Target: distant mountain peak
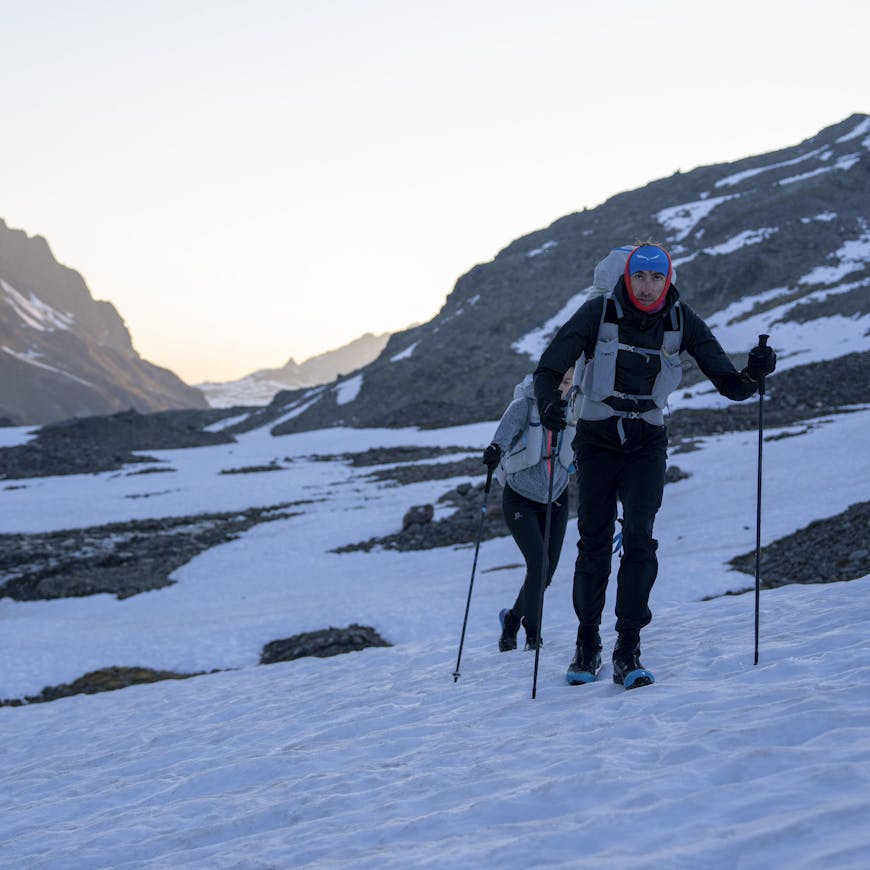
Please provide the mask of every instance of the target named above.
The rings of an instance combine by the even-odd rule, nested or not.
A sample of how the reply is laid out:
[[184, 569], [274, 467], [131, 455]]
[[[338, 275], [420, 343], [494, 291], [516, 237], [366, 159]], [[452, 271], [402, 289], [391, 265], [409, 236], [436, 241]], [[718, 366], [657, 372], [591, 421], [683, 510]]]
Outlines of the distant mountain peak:
[[374, 360], [387, 344], [389, 332], [378, 335], [368, 332], [343, 346], [306, 359], [303, 363], [296, 363], [292, 356], [282, 368], [258, 370], [236, 381], [216, 383], [204, 383], [198, 385], [213, 407], [230, 407], [240, 405], [266, 405], [280, 392], [314, 387], [334, 381], [339, 377], [353, 372]]
[[112, 413], [132, 408], [144, 412], [186, 407], [199, 408], [207, 406], [203, 395], [168, 370], [145, 361], [134, 351], [128, 330], [112, 304], [94, 300], [80, 273], [57, 262], [45, 237], [10, 228], [0, 218], [0, 418], [19, 424], [43, 424], [73, 417]]

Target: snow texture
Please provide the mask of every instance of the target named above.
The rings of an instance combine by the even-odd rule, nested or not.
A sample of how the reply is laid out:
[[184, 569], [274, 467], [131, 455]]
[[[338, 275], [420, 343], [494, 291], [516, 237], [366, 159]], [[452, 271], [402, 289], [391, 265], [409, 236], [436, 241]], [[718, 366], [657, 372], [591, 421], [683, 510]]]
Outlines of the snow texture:
[[839, 261], [836, 266], [818, 266], [810, 273], [800, 279], [800, 284], [814, 284], [819, 283], [830, 284], [840, 280], [845, 276], [853, 272], [862, 271], [870, 258], [870, 231], [863, 233], [858, 239], [846, 240], [842, 245], [833, 255]]
[[363, 381], [363, 374], [357, 374], [340, 383], [335, 389], [336, 395], [336, 401], [338, 405], [344, 405], [356, 399], [362, 387]]
[[870, 118], [865, 118], [849, 133], [844, 135], [836, 140], [837, 143], [843, 143], [865, 135], [865, 134], [870, 133]]
[[[474, 553], [471, 545], [418, 552], [332, 552], [336, 547], [397, 531], [408, 505], [430, 503], [465, 478], [392, 486], [329, 456], [380, 446], [466, 446], [475, 453], [492, 438], [496, 421], [441, 430], [336, 429], [272, 437], [265, 428], [239, 435], [237, 443], [155, 453], [162, 475], [111, 473], [25, 480], [0, 489], [3, 532], [30, 532], [301, 501], [298, 515], [256, 526], [232, 542], [206, 551], [173, 573], [174, 586], [120, 601], [107, 595], [29, 603], [0, 598], [0, 698], [19, 698], [112, 664], [215, 674], [0, 710], [0, 865], [10, 868], [84, 870], [95, 868], [525, 868], [860, 868], [870, 866], [870, 651], [866, 628], [870, 576], [840, 584], [780, 587], [760, 594], [760, 662], [754, 667], [754, 595], [703, 598], [753, 586], [754, 578], [729, 569], [728, 560], [755, 547], [757, 437], [750, 431], [710, 437], [675, 460], [690, 477], [668, 486], [657, 524], [660, 570], [651, 603], [655, 618], [644, 634], [644, 663], [656, 673], [656, 684], [628, 693], [611, 682], [614, 584], [609, 588], [603, 626], [606, 665], [597, 683], [571, 688], [563, 679], [576, 636], [570, 584], [577, 530], [571, 526], [546, 604], [536, 701], [531, 700], [532, 653], [497, 653], [498, 610], [511, 602], [522, 579], [521, 556], [508, 535], [481, 544], [458, 682], [453, 678]], [[764, 454], [761, 542], [767, 544], [868, 497], [870, 408], [818, 420], [802, 434], [766, 442]], [[394, 647], [259, 667], [259, 651], [271, 640], [353, 622], [374, 626]], [[799, 327], [785, 323], [770, 330], [782, 363], [837, 353], [868, 349], [867, 322], [833, 318]], [[748, 347], [777, 311], [735, 320], [787, 291], [780, 288], [730, 307], [715, 318], [727, 345]], [[276, 462], [281, 473], [225, 475], [221, 470]], [[4, 429], [0, 444], [24, 443], [33, 429]]]
[[738, 172], [721, 179], [715, 183], [716, 188], [736, 185], [747, 179], [769, 171], [798, 164], [815, 157], [821, 158], [825, 152], [825, 148], [820, 148], [811, 151], [792, 159]]
[[558, 245], [558, 242], [551, 240], [546, 242], [539, 247], [532, 250], [527, 253], [527, 257], [531, 258], [539, 255], [543, 253], [549, 249]]
[[0, 287], [6, 296], [9, 303], [24, 323], [29, 327], [38, 331], [70, 330], [75, 319], [72, 315], [58, 311], [40, 299], [33, 293], [27, 298], [4, 280], [0, 279]]
[[402, 351], [389, 358], [391, 362], [397, 362], [402, 360], [411, 358], [411, 357], [419, 342], [414, 342]]
[[584, 302], [589, 294], [594, 288], [589, 286], [573, 296], [566, 303], [556, 314], [539, 327], [523, 336], [511, 345], [517, 353], [528, 355], [534, 363], [536, 363], [554, 334]]
[[87, 386], [94, 386], [90, 382], [64, 370], [40, 361], [41, 354], [37, 351], [30, 351], [24, 352], [18, 351], [5, 345], [0, 345], [0, 350], [20, 361], [37, 367], [69, 379]]
[[703, 249], [703, 253], [713, 256], [725, 255], [733, 253], [743, 247], [760, 243], [774, 235], [779, 231], [779, 227], [769, 228], [766, 227], [753, 230], [746, 230], [734, 236], [721, 244]]
[[679, 242], [686, 238], [695, 226], [708, 215], [714, 208], [722, 203], [740, 194], [702, 199], [694, 202], [681, 204], [661, 210], [653, 216], [670, 234], [669, 240]]
[[835, 170], [847, 170], [860, 161], [861, 156], [856, 154], [842, 156], [834, 165], [821, 167], [811, 171], [787, 178], [779, 180], [778, 184], [782, 186], [793, 183], [805, 180], [818, 175]]

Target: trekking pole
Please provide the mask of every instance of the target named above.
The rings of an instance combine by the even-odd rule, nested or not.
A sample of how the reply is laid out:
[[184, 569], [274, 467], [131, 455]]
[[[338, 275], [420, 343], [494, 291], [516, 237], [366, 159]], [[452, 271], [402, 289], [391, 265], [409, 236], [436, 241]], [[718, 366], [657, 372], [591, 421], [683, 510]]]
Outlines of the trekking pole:
[[553, 495], [554, 463], [553, 452], [557, 439], [552, 431], [548, 430], [548, 453], [549, 471], [548, 494], [546, 506], [540, 588], [537, 611], [537, 641], [535, 654], [532, 693], [531, 698], [536, 699], [536, 690], [541, 642], [542, 620], [543, 603], [547, 577], [549, 572], [549, 542], [550, 536]]
[[488, 468], [484, 492], [484, 498], [482, 506], [470, 582], [456, 665], [453, 675], [455, 684], [460, 676], [459, 670], [468, 618], [474, 580], [487, 506], [493, 474], [493, 468]]
[[[761, 508], [762, 474], [763, 417], [763, 401], [765, 390], [765, 376], [762, 372], [759, 378], [758, 385], [759, 400], [758, 409], [758, 442], [757, 497], [756, 534], [755, 576], [755, 638], [754, 665], [758, 665], [759, 655], [760, 592], [760, 559], [761, 537]], [[768, 334], [760, 334], [758, 347], [765, 347], [769, 338]]]

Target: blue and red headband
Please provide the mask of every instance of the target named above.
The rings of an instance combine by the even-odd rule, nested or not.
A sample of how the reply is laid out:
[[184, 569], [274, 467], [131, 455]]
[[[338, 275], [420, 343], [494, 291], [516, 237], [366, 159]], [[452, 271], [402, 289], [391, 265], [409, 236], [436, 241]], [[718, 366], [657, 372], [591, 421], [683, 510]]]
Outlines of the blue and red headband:
[[[632, 303], [641, 310], [648, 312], [655, 312], [663, 306], [672, 278], [672, 265], [668, 252], [659, 246], [653, 245], [640, 245], [633, 250], [626, 261], [624, 276], [627, 289]], [[631, 275], [643, 271], [663, 274], [665, 278], [662, 292], [658, 299], [648, 305], [644, 305], [635, 297], [631, 282]]]

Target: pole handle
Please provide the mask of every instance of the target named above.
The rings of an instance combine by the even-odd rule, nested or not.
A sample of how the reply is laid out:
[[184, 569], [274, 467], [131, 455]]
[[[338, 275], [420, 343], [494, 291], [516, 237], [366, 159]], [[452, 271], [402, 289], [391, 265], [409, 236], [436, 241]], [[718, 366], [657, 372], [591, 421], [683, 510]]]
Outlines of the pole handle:
[[[758, 391], [760, 396], [763, 397], [765, 393], [765, 377], [762, 373], [758, 380]], [[758, 347], [762, 348], [767, 347], [767, 343], [769, 338], [769, 334], [759, 334], [758, 339]]]

